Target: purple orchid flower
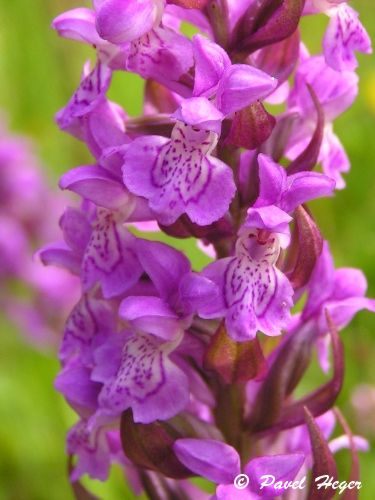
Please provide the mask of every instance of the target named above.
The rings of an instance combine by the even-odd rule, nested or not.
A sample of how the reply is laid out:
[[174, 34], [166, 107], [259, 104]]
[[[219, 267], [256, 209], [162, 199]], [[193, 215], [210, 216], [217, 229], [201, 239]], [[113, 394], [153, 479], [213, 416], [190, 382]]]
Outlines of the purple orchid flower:
[[[158, 420], [166, 420], [176, 415], [186, 407], [189, 397], [189, 387], [188, 380], [185, 374], [170, 358], [170, 354], [177, 346], [180, 339], [170, 342], [165, 342], [153, 335], [145, 333], [133, 333], [129, 332], [112, 338], [101, 347], [97, 349], [95, 355], [97, 366], [94, 370], [92, 376], [95, 381], [104, 383], [98, 398], [98, 415], [120, 415], [125, 409], [132, 408], [134, 422], [148, 423]], [[173, 398], [169, 397], [173, 393]]]
[[76, 209], [71, 209], [66, 210], [61, 222], [66, 244], [60, 245], [52, 245], [40, 251], [40, 257], [45, 264], [57, 264], [81, 276], [83, 289], [86, 293], [98, 282], [100, 283], [105, 297], [111, 297], [121, 294], [133, 286], [138, 280], [142, 273], [142, 269], [134, 253], [133, 246], [135, 239], [128, 231], [121, 220], [108, 210], [100, 209], [91, 223], [86, 214]]
[[307, 172], [287, 176], [285, 169], [275, 163], [265, 155], [258, 155], [259, 169], [260, 189], [257, 201], [248, 211], [247, 219], [240, 230], [235, 249], [235, 256], [219, 260], [211, 264], [203, 271], [203, 275], [217, 283], [222, 296], [211, 308], [200, 308], [200, 314], [204, 317], [225, 317], [229, 335], [235, 340], [242, 341], [254, 338], [258, 330], [268, 335], [279, 335], [281, 328], [285, 327], [288, 321], [290, 308], [293, 304], [293, 290], [288, 280], [276, 266], [281, 248], [287, 247], [290, 239], [289, 224], [292, 219], [290, 215], [298, 205], [314, 198], [331, 194], [335, 183], [325, 175]]
[[367, 54], [372, 54], [372, 48], [371, 41], [365, 29], [359, 20], [359, 16], [357, 12], [347, 4], [346, 0], [307, 0], [305, 7], [305, 12], [309, 14], [323, 12], [331, 18], [323, 40], [323, 44], [325, 59], [329, 66], [338, 71], [352, 71], [356, 69], [358, 65], [355, 55], [355, 51]]
[[[226, 212], [235, 193], [235, 187], [229, 167], [211, 154], [217, 143], [220, 134], [221, 122], [225, 116], [234, 112], [268, 94], [276, 87], [276, 81], [261, 71], [246, 65], [235, 65], [227, 66], [227, 61], [223, 57], [214, 63], [208, 63], [211, 52], [218, 52], [220, 48], [209, 42], [202, 42], [201, 38], [196, 37], [195, 43], [198, 65], [195, 92], [206, 95], [192, 98], [184, 101], [174, 115], [177, 121], [172, 131], [171, 139], [154, 136], [142, 137], [132, 142], [126, 151], [123, 171], [125, 184], [130, 191], [149, 200], [150, 207], [157, 215], [158, 220], [163, 224], [168, 225], [176, 221], [179, 216], [186, 213], [192, 221], [200, 225], [209, 225], [222, 217]], [[216, 106], [207, 98], [215, 96]]]

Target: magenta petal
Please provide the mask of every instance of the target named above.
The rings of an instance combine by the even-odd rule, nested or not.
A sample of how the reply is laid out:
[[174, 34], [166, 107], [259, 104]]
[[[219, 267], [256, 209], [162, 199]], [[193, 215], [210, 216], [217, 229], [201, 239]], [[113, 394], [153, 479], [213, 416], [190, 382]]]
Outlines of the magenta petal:
[[343, 71], [347, 70], [351, 71], [355, 70], [358, 65], [354, 52], [357, 51], [368, 54], [372, 53], [371, 41], [369, 36], [359, 20], [358, 13], [347, 4], [344, 3], [328, 12], [331, 18], [323, 42], [325, 57], [328, 65], [338, 71]]
[[67, 366], [57, 377], [55, 381], [55, 388], [64, 395], [67, 400], [72, 403], [86, 408], [95, 409], [97, 404], [97, 398], [102, 385], [95, 382], [91, 381], [90, 374], [90, 369], [80, 366]]
[[274, 497], [282, 495], [286, 491], [285, 482], [293, 481], [304, 462], [305, 458], [304, 454], [300, 453], [259, 457], [251, 460], [245, 468], [245, 472], [249, 477], [251, 490], [261, 496], [265, 496]]
[[78, 460], [70, 476], [70, 480], [73, 482], [77, 481], [82, 475], [87, 474], [92, 478], [104, 481], [108, 478], [111, 463], [109, 447], [105, 431], [101, 428], [89, 431], [87, 427], [87, 422], [81, 420], [69, 432], [67, 438], [67, 450], [68, 454], [77, 456]]
[[77, 256], [82, 256], [90, 239], [92, 228], [86, 216], [82, 211], [72, 207], [68, 207], [63, 214], [60, 220], [60, 226], [62, 230], [65, 241]]
[[200, 35], [195, 35], [193, 38], [193, 53], [195, 61], [195, 75], [193, 95], [209, 97], [213, 95], [226, 68], [228, 68], [231, 64], [230, 60], [226, 52], [218, 45], [211, 41], [207, 38]]
[[231, 446], [222, 442], [209, 439], [199, 439], [187, 438], [185, 439], [178, 439], [173, 446], [174, 451], [181, 463], [196, 474], [216, 483], [228, 484], [233, 482], [235, 477], [240, 471], [240, 458], [236, 450]]
[[277, 80], [263, 72], [251, 66], [240, 64], [236, 64], [227, 68], [219, 84], [217, 92], [217, 104], [219, 109], [223, 114], [228, 115], [245, 107], [253, 103], [258, 100], [263, 99], [273, 91], [277, 85]]
[[96, 26], [101, 37], [115, 44], [123, 44], [139, 38], [151, 30], [159, 17], [159, 0], [105, 0], [99, 7], [97, 13]]
[[279, 165], [268, 156], [264, 154], [258, 154], [259, 174], [259, 195], [254, 206], [258, 207], [270, 205], [278, 205], [280, 202], [282, 193], [286, 190], [287, 184], [287, 174], [285, 169]]
[[335, 181], [331, 178], [322, 174], [314, 172], [299, 172], [288, 177], [287, 188], [286, 192], [283, 194], [281, 204], [283, 208], [286, 212], [291, 213], [301, 204], [317, 198], [332, 195], [335, 187]]
[[142, 274], [142, 269], [137, 259], [133, 250], [134, 238], [126, 229], [123, 224], [117, 223], [114, 217], [111, 213], [102, 213], [94, 224], [91, 237], [84, 254], [82, 266], [82, 284], [84, 291], [88, 291], [95, 283], [100, 282], [102, 287], [104, 297], [109, 298], [123, 293], [136, 283]]
[[184, 99], [179, 107], [172, 117], [179, 121], [205, 130], [209, 130], [219, 135], [221, 130], [221, 123], [225, 116], [205, 97], [194, 97], [189, 99]]
[[52, 27], [57, 31], [60, 36], [93, 45], [100, 44], [101, 40], [97, 32], [95, 25], [95, 13], [93, 10], [85, 8], [77, 8], [65, 12], [58, 16], [53, 20]]
[[38, 255], [44, 265], [52, 265], [56, 266], [61, 267], [68, 270], [74, 274], [79, 275], [81, 266], [81, 258], [73, 253], [70, 248], [63, 244], [52, 244], [42, 248], [38, 253]]
[[61, 189], [67, 189], [72, 191], [100, 206], [114, 210], [119, 208], [125, 204], [129, 199], [129, 194], [123, 185], [104, 168], [97, 166], [80, 166], [69, 171], [61, 177], [59, 184]]
[[211, 157], [202, 163], [203, 170], [207, 170], [207, 175], [210, 179], [208, 184], [203, 192], [196, 198], [196, 202], [191, 204], [187, 207], [186, 212], [189, 216], [191, 220], [199, 225], [208, 225], [218, 220], [225, 215], [235, 194], [236, 189], [231, 169], [224, 163], [215, 157]]
[[78, 88], [69, 102], [66, 107], [59, 111], [56, 116], [56, 120], [59, 126], [63, 130], [67, 130], [74, 134], [79, 134], [79, 127], [76, 122], [83, 117], [91, 112], [104, 100], [106, 92], [109, 86], [112, 72], [109, 68], [102, 63], [98, 62], [94, 69], [89, 74], [87, 65], [85, 66], [82, 80]]
[[272, 232], [277, 233], [282, 237], [281, 243], [283, 247], [289, 243], [290, 235], [289, 224], [293, 219], [283, 210], [271, 204], [270, 206], [255, 208], [250, 207], [247, 212], [247, 216], [244, 227], [251, 228], [265, 229]]
[[163, 299], [168, 301], [175, 296], [181, 279], [191, 270], [190, 263], [184, 254], [173, 248], [163, 243], [147, 241], [139, 238], [136, 243], [135, 250], [138, 258], [144, 270], [149, 276]]
[[183, 326], [175, 312], [161, 299], [157, 297], [139, 296], [134, 297], [128, 297], [122, 301], [119, 311], [120, 316], [131, 323], [135, 328], [155, 335], [165, 340], [172, 340], [180, 332]]
[[165, 225], [169, 225], [175, 222], [184, 212], [190, 217], [191, 221], [201, 225], [209, 225], [222, 217], [228, 209], [235, 192], [235, 186], [231, 169], [217, 158], [211, 157], [210, 153], [216, 144], [218, 134], [178, 122], [173, 129], [171, 139], [153, 136], [137, 139], [130, 145], [125, 156], [125, 163], [123, 168], [124, 182], [130, 191], [149, 200], [150, 208], [156, 213], [158, 221]]
[[150, 423], [156, 420], [165, 420], [174, 416], [184, 409], [188, 402], [189, 396], [188, 380], [186, 376], [169, 358], [168, 353], [171, 348], [169, 344], [161, 344], [153, 335], [136, 334], [129, 338], [124, 345], [119, 369], [116, 376], [105, 384], [99, 396], [99, 403], [103, 410], [111, 414], [119, 414], [128, 408], [132, 408], [134, 421], [144, 423]]
[[333, 300], [341, 300], [352, 297], [364, 297], [367, 290], [367, 280], [364, 274], [360, 269], [350, 268], [338, 268], [334, 274], [334, 279], [333, 292], [330, 298]]

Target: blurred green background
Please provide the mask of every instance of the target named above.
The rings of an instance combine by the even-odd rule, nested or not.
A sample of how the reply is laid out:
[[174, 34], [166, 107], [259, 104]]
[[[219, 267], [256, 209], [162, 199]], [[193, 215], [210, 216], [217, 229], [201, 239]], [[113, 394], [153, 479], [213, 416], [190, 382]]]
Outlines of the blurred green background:
[[[15, 131], [25, 133], [32, 137], [52, 183], [56, 183], [59, 174], [71, 167], [88, 161], [89, 157], [83, 145], [66, 135], [59, 132], [53, 121], [55, 112], [66, 103], [78, 83], [83, 62], [94, 55], [90, 49], [79, 44], [59, 39], [50, 28], [52, 18], [65, 9], [90, 4], [79, 0], [0, 0], [0, 109], [7, 112], [11, 128]], [[1, 334], [0, 365], [0, 500], [69, 500], [72, 496], [66, 477], [66, 466], [64, 450], [66, 429], [74, 422], [74, 417], [62, 399], [53, 389], [53, 380], [58, 370], [58, 364], [53, 354], [37, 352], [3, 320], [0, 320]], [[347, 189], [337, 194], [335, 198], [313, 203], [313, 208], [325, 235], [330, 241], [338, 266], [351, 266], [363, 268], [368, 278], [370, 295], [375, 296], [375, 62], [373, 57], [360, 56], [360, 95], [356, 105], [337, 121], [336, 130], [346, 147], [352, 163], [352, 171], [346, 176]], [[342, 334], [346, 349], [347, 371], [345, 385], [339, 403], [357, 433], [361, 433], [361, 425], [354, 419], [350, 399], [353, 389], [359, 384], [375, 384], [375, 317], [363, 311]], [[138, 114], [141, 108], [141, 79], [131, 75], [116, 75], [110, 94], [112, 99], [122, 104], [130, 115]], [[84, 481], [104, 500], [133, 498], [124, 485], [121, 470], [114, 468], [110, 481], [105, 484]], [[359, 498], [372, 500], [375, 496], [375, 450], [361, 456], [363, 487]], [[317, 19], [304, 19], [303, 32], [309, 48], [317, 53], [327, 20], [323, 15]], [[372, 0], [353, 0], [352, 5], [359, 11], [368, 30], [375, 41], [375, 11]], [[347, 479], [347, 452], [340, 452], [339, 457], [343, 479]], [[196, 266], [201, 266], [197, 251], [189, 247], [187, 251], [195, 261]], [[308, 384], [317, 385], [317, 379], [312, 376]], [[370, 436], [374, 446], [375, 435]]]

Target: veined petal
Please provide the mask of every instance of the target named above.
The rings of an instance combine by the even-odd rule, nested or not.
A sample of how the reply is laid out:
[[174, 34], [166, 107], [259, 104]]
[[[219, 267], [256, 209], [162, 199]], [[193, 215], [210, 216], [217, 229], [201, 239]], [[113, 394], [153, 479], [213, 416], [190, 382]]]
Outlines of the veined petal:
[[68, 454], [73, 454], [78, 456], [78, 461], [74, 468], [70, 478], [73, 481], [77, 481], [82, 475], [87, 474], [94, 479], [105, 481], [108, 477], [110, 465], [110, 449], [104, 429], [99, 428], [89, 431], [87, 427], [87, 422], [82, 420], [77, 423], [69, 432], [67, 438], [67, 450]]
[[[237, 242], [235, 257], [222, 260], [209, 265], [203, 271], [203, 275], [215, 282], [221, 288], [222, 302], [217, 300], [216, 311], [216, 317], [225, 316], [229, 335], [236, 341], [244, 341], [253, 339], [259, 330], [268, 335], [279, 335], [289, 320], [292, 304], [293, 290], [287, 278], [276, 268], [275, 264], [279, 254], [279, 247], [275, 236], [271, 236], [264, 245], [257, 242], [255, 233], [249, 232], [249, 235], [243, 234]], [[203, 317], [215, 317], [215, 305], [199, 311]]]
[[148, 198], [150, 207], [157, 215], [159, 221], [166, 226], [176, 221], [179, 216], [186, 212], [192, 221], [200, 225], [209, 225], [223, 216], [228, 209], [235, 192], [235, 187], [231, 170], [228, 166], [219, 160], [210, 156], [210, 152], [216, 143], [217, 135], [212, 132], [195, 128], [178, 122], [173, 129], [171, 140], [156, 137], [136, 139], [129, 147], [125, 156], [125, 163], [123, 169], [124, 181], [129, 190], [138, 195]]
[[358, 65], [354, 52], [357, 51], [368, 54], [372, 52], [371, 40], [363, 26], [359, 20], [359, 16], [357, 12], [344, 2], [342, 4], [327, 11], [327, 13], [331, 18], [323, 42], [325, 58], [328, 65], [338, 71], [342, 71], [347, 70], [351, 71], [355, 70]]
[[59, 353], [59, 357], [62, 363], [75, 356], [79, 356], [82, 363], [84, 363], [91, 358], [93, 349], [98, 341], [104, 338], [115, 331], [115, 319], [114, 312], [108, 302], [85, 295], [84, 295], [72, 311], [67, 320], [65, 325], [63, 338]]
[[[192, 44], [190, 40], [176, 32], [167, 28], [158, 27], [131, 43], [127, 60], [127, 70], [137, 73], [145, 79], [153, 79], [171, 89], [187, 96], [189, 93], [184, 86], [178, 83], [180, 77], [186, 73], [193, 65], [193, 59]], [[180, 54], [184, 54], [183, 59]]]
[[83, 258], [82, 269], [82, 284], [84, 291], [88, 291], [95, 283], [100, 282], [102, 287], [104, 297], [109, 298], [123, 293], [136, 283], [142, 273], [142, 269], [135, 255], [133, 248], [134, 238], [126, 229], [123, 224], [116, 221], [112, 213], [102, 210], [93, 226], [92, 234]]
[[135, 334], [126, 341], [123, 348], [121, 362], [116, 377], [108, 381], [104, 386], [99, 397], [100, 406], [108, 413], [119, 414], [128, 408], [132, 408], [134, 421], [144, 423], [150, 423], [156, 420], [165, 420], [174, 416], [184, 409], [188, 402], [189, 395], [188, 382], [186, 375], [169, 359], [168, 353], [173, 347], [169, 344], [161, 344], [153, 335]]
[[80, 138], [79, 119], [86, 115], [95, 109], [104, 98], [110, 83], [111, 77], [111, 70], [104, 64], [98, 62], [94, 69], [89, 74], [87, 65], [84, 69], [84, 74], [80, 85], [69, 102], [66, 107], [59, 111], [56, 116], [56, 120], [59, 126], [63, 130], [67, 130]]

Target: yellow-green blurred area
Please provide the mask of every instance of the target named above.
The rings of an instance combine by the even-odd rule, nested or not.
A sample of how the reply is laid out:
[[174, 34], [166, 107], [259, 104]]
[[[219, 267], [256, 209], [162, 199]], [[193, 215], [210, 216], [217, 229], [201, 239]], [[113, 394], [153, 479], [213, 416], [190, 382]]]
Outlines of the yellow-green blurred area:
[[[79, 0], [0, 0], [0, 109], [6, 111], [11, 128], [15, 131], [27, 134], [33, 138], [51, 183], [56, 183], [59, 174], [74, 166], [90, 161], [90, 157], [82, 144], [59, 131], [54, 123], [54, 113], [66, 103], [79, 81], [84, 60], [95, 57], [93, 51], [77, 43], [60, 39], [50, 28], [51, 19], [63, 10], [90, 4]], [[53, 380], [58, 370], [58, 364], [53, 354], [36, 352], [23, 338], [2, 319], [0, 358], [0, 500], [68, 500], [73, 497], [66, 476], [65, 433], [75, 418], [61, 397], [53, 390]], [[333, 198], [313, 203], [312, 208], [319, 221], [325, 236], [330, 242], [338, 266], [362, 267], [368, 278], [370, 295], [375, 296], [375, 63], [374, 57], [360, 56], [360, 95], [356, 104], [337, 121], [336, 130], [347, 150], [352, 163], [352, 170], [346, 177], [348, 187]], [[342, 334], [346, 349], [346, 380], [339, 404], [358, 434], [362, 433], [361, 425], [354, 419], [350, 399], [353, 389], [360, 384], [375, 384], [375, 317], [363, 311]], [[128, 113], [134, 115], [140, 112], [142, 100], [142, 81], [133, 75], [115, 75], [110, 97], [124, 106]], [[121, 470], [115, 467], [109, 482], [105, 484], [84, 480], [104, 500], [133, 499], [125, 485]], [[361, 456], [363, 486], [359, 498], [372, 500], [375, 496], [375, 450]], [[317, 19], [308, 18], [303, 21], [303, 32], [307, 44], [313, 52], [318, 52], [327, 18], [321, 16]], [[363, 22], [375, 40], [375, 12], [373, 0], [353, 0], [352, 5], [359, 10]], [[348, 452], [339, 452], [338, 457], [341, 479], [348, 479]], [[322, 379], [317, 370], [312, 372], [304, 387], [308, 389], [317, 385]], [[196, 266], [201, 266], [197, 252], [190, 248]], [[368, 437], [375, 443], [374, 435]]]

